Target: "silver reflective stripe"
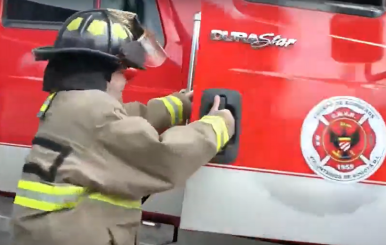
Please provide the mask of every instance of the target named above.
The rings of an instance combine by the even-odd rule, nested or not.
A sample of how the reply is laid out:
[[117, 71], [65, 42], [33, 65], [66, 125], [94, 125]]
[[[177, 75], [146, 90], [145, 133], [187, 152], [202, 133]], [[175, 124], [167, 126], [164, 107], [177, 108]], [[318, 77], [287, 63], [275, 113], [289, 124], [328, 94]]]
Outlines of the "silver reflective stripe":
[[169, 97], [167, 96], [168, 97], [163, 97], [172, 105], [174, 112], [175, 116], [175, 120], [174, 124], [176, 124], [180, 122], [179, 113], [178, 105]]
[[221, 132], [221, 142], [220, 140], [221, 144], [221, 148], [224, 147], [225, 143], [225, 135], [223, 129]]
[[37, 115], [38, 118], [44, 117], [42, 116], [45, 114], [46, 110], [42, 111], [39, 111]]
[[221, 142], [220, 140], [221, 144], [222, 149], [229, 140], [229, 138], [225, 136], [228, 134], [228, 133], [225, 122], [221, 118], [217, 118], [215, 119], [219, 121], [217, 122], [225, 127], [222, 127], [221, 134]]
[[23, 189], [18, 189], [17, 192], [17, 196], [19, 196], [35, 200], [40, 201], [58, 204], [62, 204], [67, 203], [74, 202], [78, 201], [81, 196], [82, 195], [53, 195], [42, 193], [32, 191]]
[[[220, 138], [220, 147], [221, 145], [220, 149], [224, 147], [225, 143], [225, 132], [221, 126], [222, 131], [221, 129]], [[216, 126], [217, 124], [218, 126], [222, 124], [222, 120], [221, 122], [222, 119], [218, 117], [214, 117], [216, 118], [211, 118], [216, 122]]]

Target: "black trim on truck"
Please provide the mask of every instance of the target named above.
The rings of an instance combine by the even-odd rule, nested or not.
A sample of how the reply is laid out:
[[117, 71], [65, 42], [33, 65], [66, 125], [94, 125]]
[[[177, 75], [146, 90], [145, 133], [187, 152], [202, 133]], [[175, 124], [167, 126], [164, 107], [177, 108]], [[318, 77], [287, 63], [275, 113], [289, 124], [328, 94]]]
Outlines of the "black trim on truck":
[[[66, 19], [73, 14], [81, 9], [77, 8], [77, 1], [70, 1], [66, 3], [67, 7], [58, 7], [48, 4], [51, 1], [47, 0], [4, 0], [2, 19], [2, 24], [4, 27], [28, 29], [58, 30]], [[88, 0], [87, 5], [89, 4], [89, 8], [96, 8], [98, 0]]]
[[336, 13], [374, 18], [378, 17], [384, 14], [385, 10], [384, 1], [382, 0], [375, 1], [373, 0], [365, 0], [357, 1], [359, 0], [343, 1], [335, 1], [313, 0], [244, 0], [248, 2], [259, 3], [274, 5], [280, 5], [278, 6], [297, 8], [311, 10], [327, 12]]
[[226, 164], [231, 164], [235, 162], [238, 156], [239, 150], [239, 146], [241, 131], [242, 101], [242, 97], [239, 91], [232, 90], [221, 88], [210, 89], [204, 90], [201, 99], [200, 114], [200, 118], [208, 114], [209, 110], [213, 105], [213, 100], [216, 95], [220, 96], [220, 104], [219, 109], [228, 109], [232, 114], [235, 120], [235, 133], [234, 135], [220, 152], [210, 161], [211, 163]]

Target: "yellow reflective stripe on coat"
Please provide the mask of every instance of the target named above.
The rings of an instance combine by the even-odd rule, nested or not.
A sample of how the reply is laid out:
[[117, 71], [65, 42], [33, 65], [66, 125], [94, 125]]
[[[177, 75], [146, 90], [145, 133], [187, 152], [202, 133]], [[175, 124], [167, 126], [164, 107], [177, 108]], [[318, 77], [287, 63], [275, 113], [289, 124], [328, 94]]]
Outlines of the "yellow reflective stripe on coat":
[[52, 101], [56, 95], [56, 92], [52, 93], [51, 93], [44, 102], [39, 111], [37, 115], [38, 118], [42, 118], [45, 114], [49, 107]]
[[14, 204], [29, 208], [45, 211], [52, 211], [76, 207], [77, 204], [85, 198], [91, 199], [130, 209], [141, 209], [141, 201], [133, 201], [114, 198], [97, 193], [88, 193], [86, 188], [69, 185], [51, 185], [32, 181], [20, 180], [18, 186], [17, 194], [15, 198]]
[[90, 199], [96, 200], [104, 202], [117, 206], [119, 206], [130, 209], [141, 209], [142, 203], [141, 205], [141, 201], [130, 201], [119, 198], [116, 198], [108, 197], [99, 193], [95, 193], [91, 194], [87, 197]]
[[216, 134], [217, 144], [217, 151], [220, 151], [222, 147], [224, 147], [227, 142], [229, 141], [229, 137], [228, 130], [226, 126], [225, 122], [223, 118], [219, 116], [211, 116], [207, 115], [209, 116], [205, 116], [199, 120], [199, 121], [207, 123], [211, 125]]
[[170, 95], [162, 98], [158, 98], [158, 100], [161, 100], [164, 104], [171, 116], [171, 124], [174, 125], [181, 124], [183, 121], [183, 103], [180, 99], [175, 96]]

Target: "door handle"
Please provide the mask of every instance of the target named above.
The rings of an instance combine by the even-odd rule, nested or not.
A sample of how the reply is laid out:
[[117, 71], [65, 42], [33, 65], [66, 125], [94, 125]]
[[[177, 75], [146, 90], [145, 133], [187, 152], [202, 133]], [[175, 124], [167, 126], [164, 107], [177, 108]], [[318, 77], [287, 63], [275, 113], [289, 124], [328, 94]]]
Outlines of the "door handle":
[[224, 147], [211, 161], [211, 163], [228, 164], [234, 163], [238, 155], [239, 147], [239, 142], [241, 127], [240, 123], [242, 114], [241, 112], [242, 108], [241, 104], [242, 98], [241, 94], [237, 91], [233, 90], [217, 88], [218, 89], [210, 89], [204, 90], [201, 99], [200, 118], [208, 114], [213, 104], [214, 98], [216, 95], [220, 95], [220, 104], [219, 109], [227, 109], [231, 112], [235, 119], [235, 134]]

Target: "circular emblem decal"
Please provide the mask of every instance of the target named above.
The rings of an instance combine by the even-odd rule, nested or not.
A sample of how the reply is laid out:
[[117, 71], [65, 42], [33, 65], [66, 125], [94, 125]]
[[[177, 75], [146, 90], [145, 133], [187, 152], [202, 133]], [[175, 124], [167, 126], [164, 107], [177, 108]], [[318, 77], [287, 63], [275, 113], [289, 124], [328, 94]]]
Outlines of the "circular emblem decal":
[[358, 182], [366, 179], [376, 172], [385, 159], [386, 151], [386, 127], [382, 117], [376, 109], [366, 102], [360, 99], [353, 97], [343, 96], [345, 97], [333, 97], [325, 100], [320, 103], [311, 110], [305, 119], [302, 127], [301, 138], [301, 147], [304, 158], [311, 169], [317, 174], [325, 179], [345, 183], [349, 183]]

